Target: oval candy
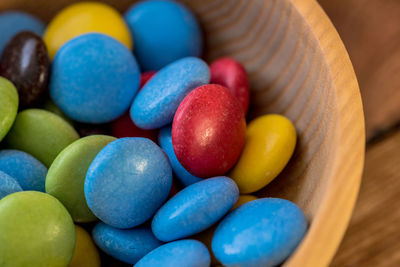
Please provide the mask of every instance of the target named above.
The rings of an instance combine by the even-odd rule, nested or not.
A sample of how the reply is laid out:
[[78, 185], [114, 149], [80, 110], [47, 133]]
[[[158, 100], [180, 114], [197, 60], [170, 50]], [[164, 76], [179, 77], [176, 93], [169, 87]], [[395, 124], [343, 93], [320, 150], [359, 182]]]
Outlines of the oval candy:
[[101, 149], [111, 142], [116, 140], [114, 137], [102, 135], [94, 135], [79, 139], [63, 149], [53, 162], [49, 169], [46, 179], [46, 192], [54, 196], [66, 207], [74, 221], [79, 222], [88, 222], [97, 220], [96, 216], [92, 213], [87, 205], [84, 193], [84, 186], [86, 175], [90, 165]]
[[139, 2], [135, 4], [126, 12], [124, 16], [130, 29], [135, 42], [135, 54], [144, 70], [158, 70], [178, 59], [190, 56], [198, 57], [202, 54], [203, 44], [202, 33], [199, 24], [192, 12], [181, 3], [174, 1], [156, 1], [152, 0]]
[[142, 138], [121, 138], [105, 146], [97, 155], [91, 164], [86, 176], [84, 190], [87, 203], [92, 212], [100, 219], [104, 222], [114, 227], [124, 229], [134, 227], [143, 223], [152, 217], [157, 210], [167, 198], [170, 191], [172, 180], [172, 171], [167, 157], [161, 149], [153, 142], [148, 139]]
[[229, 89], [234, 96], [238, 99], [242, 106], [244, 113], [247, 114], [249, 104], [250, 92], [250, 88], [246, 70], [241, 63], [232, 58], [225, 57], [215, 60], [210, 66], [210, 70], [211, 76], [210, 83], [214, 83], [222, 85]]
[[[128, 111], [126, 113], [111, 123], [111, 127], [112, 135], [118, 138], [129, 137], [145, 137], [150, 139], [154, 142], [157, 142], [158, 134], [158, 129], [151, 130], [147, 130], [139, 128], [132, 120]], [[157, 73], [154, 71], [150, 71], [140, 74], [140, 83], [139, 90], [143, 89], [141, 88]]]
[[141, 89], [156, 73], [156, 71], [146, 71], [148, 72], [143, 72], [140, 77], [140, 85], [139, 90], [141, 90]]
[[41, 37], [31, 32], [23, 31], [14, 36], [7, 45], [4, 50], [0, 62], [0, 75], [8, 79], [14, 84], [18, 91], [20, 104], [21, 108], [29, 107], [38, 104], [43, 98], [48, 88], [49, 70], [50, 65], [46, 47]]
[[154, 266], [173, 267], [179, 266], [192, 267], [210, 267], [210, 257], [209, 253], [207, 249], [201, 242], [195, 240], [187, 239], [168, 243], [157, 248], [152, 251], [145, 256], [138, 262], [133, 267], [145, 267]]
[[6, 173], [5, 173], [0, 170], [0, 200], [4, 197], [10, 194], [17, 192], [22, 191], [22, 189], [21, 187], [15, 179]]
[[50, 83], [50, 94], [52, 99], [59, 108], [69, 117], [79, 122], [92, 123], [105, 123], [113, 120], [117, 118], [127, 111], [138, 89], [140, 76], [139, 68], [135, 59], [131, 52], [118, 41], [106, 35], [97, 33], [90, 33], [76, 37], [65, 44], [58, 53], [53, 62]]
[[57, 115], [45, 110], [35, 109], [28, 109], [19, 113], [12, 128], [6, 138], [6, 141], [10, 148], [20, 150], [28, 153], [43, 163], [47, 167], [49, 167], [58, 154], [68, 145], [79, 138], [79, 136], [73, 127], [67, 122]]
[[188, 93], [200, 85], [207, 84], [210, 78], [209, 69], [206, 63], [201, 59], [192, 57], [188, 57], [176, 61], [168, 65], [156, 73], [144, 86], [137, 95], [131, 107], [130, 114], [135, 124], [139, 127], [145, 129], [155, 129], [166, 125], [172, 122], [175, 113], [180, 103]]
[[287, 200], [274, 198], [264, 198], [249, 202], [235, 209], [222, 220], [215, 231], [212, 242], [212, 250], [217, 259], [225, 266], [251, 267], [266, 266], [276, 266], [283, 262], [296, 248], [305, 234], [307, 229], [307, 222], [304, 214], [300, 208], [295, 204]]
[[152, 221], [152, 230], [154, 234], [158, 239], [166, 242], [186, 237], [200, 232], [211, 226], [215, 223], [231, 209], [237, 200], [239, 193], [236, 185], [229, 177], [215, 177], [198, 182], [187, 187], [182, 190], [164, 204], [156, 213]]
[[93, 228], [93, 238], [98, 247], [108, 254], [117, 259], [127, 263], [134, 264], [148, 253], [163, 244], [163, 243], [154, 236], [150, 228], [146, 227], [141, 227], [124, 230], [115, 228], [100, 222]]
[[187, 95], [180, 105], [175, 115], [172, 126], [172, 141], [176, 157], [186, 170], [199, 177], [210, 177], [225, 174], [236, 162], [239, 158], [245, 141], [246, 124], [243, 111], [237, 99], [224, 86], [213, 84], [200, 86]]
[[98, 250], [91, 237], [81, 226], [75, 225], [76, 238], [76, 242], [73, 256], [70, 263], [67, 267], [100, 267], [101, 265], [100, 260], [100, 256]]
[[282, 115], [271, 114], [269, 115], [264, 115], [255, 119], [249, 123], [246, 133], [246, 142], [239, 160], [235, 166], [231, 171], [229, 175], [237, 184], [242, 194], [254, 192], [262, 188], [272, 181], [283, 169], [287, 164], [293, 153], [296, 145], [296, 131], [292, 122]]
[[69, 214], [62, 204], [55, 198], [50, 195], [41, 192], [33, 191], [14, 192], [0, 200], [0, 230], [1, 228], [0, 240], [0, 266], [41, 266], [64, 267], [68, 265], [73, 255], [76, 237], [74, 224]]
[[11, 82], [4, 78], [0, 76], [0, 143], [8, 132], [13, 124], [15, 119], [17, 115], [19, 100], [17, 90]]
[[1, 34], [0, 43], [0, 56], [2, 53], [4, 48], [13, 36], [22, 31], [30, 31], [35, 33], [40, 36], [42, 35], [45, 29], [45, 25], [37, 18], [27, 13], [18, 11], [9, 11], [0, 13], [0, 30]]
[[[211, 258], [211, 263], [216, 266], [219, 262], [218, 261], [215, 257], [212, 251], [212, 239], [215, 231], [218, 225], [218, 222], [211, 227], [202, 232], [199, 233], [192, 237], [194, 239], [198, 240], [204, 244], [206, 245], [206, 246], [209, 250]], [[248, 202], [258, 199], [257, 197], [249, 195], [239, 195], [239, 197], [235, 204], [232, 208], [231, 210], [232, 210]]]
[[169, 159], [174, 172], [176, 176], [179, 180], [184, 186], [188, 186], [192, 184], [200, 181], [204, 179], [195, 176], [189, 173], [180, 163], [176, 157], [173, 147], [172, 143], [171, 126], [168, 126], [163, 128], [160, 131], [159, 138], [158, 140], [161, 147], [165, 152], [167, 155]]
[[44, 39], [49, 50], [49, 56], [53, 59], [59, 49], [68, 41], [80, 35], [92, 32], [96, 32], [106, 34], [114, 38], [126, 46], [128, 49], [132, 49], [133, 43], [129, 29], [119, 12], [112, 7], [106, 4], [98, 2], [82, 2], [70, 5], [59, 12], [52, 20], [49, 24], [44, 35]]
[[148, 130], [143, 129], [138, 127], [132, 120], [129, 112], [128, 112], [123, 115], [111, 123], [111, 127], [112, 135], [118, 138], [131, 137], [144, 137], [149, 139], [153, 141], [153, 142], [157, 142], [158, 133], [159, 131], [158, 129]]
[[15, 178], [23, 190], [32, 190], [44, 192], [45, 190], [45, 183], [47, 172], [47, 168], [38, 160], [29, 154], [22, 151], [16, 150], [0, 150], [0, 170]]

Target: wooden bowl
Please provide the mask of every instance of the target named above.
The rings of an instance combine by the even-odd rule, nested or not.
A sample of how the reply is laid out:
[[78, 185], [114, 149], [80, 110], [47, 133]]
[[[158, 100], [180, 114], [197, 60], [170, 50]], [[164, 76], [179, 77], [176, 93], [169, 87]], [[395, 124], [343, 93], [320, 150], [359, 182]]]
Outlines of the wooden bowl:
[[[349, 58], [341, 39], [327, 16], [315, 0], [185, 0], [184, 2], [196, 13], [202, 24], [206, 37], [206, 59], [210, 61], [220, 56], [232, 56], [244, 64], [249, 74], [252, 92], [252, 104], [251, 117], [271, 112], [284, 114], [294, 122], [299, 135], [298, 145], [294, 156], [285, 171], [258, 194], [265, 196], [273, 196], [285, 198], [296, 202], [305, 212], [310, 223], [308, 233], [296, 251], [283, 266], [297, 267], [328, 266], [343, 236], [353, 209], [358, 191], [363, 167], [365, 142], [363, 111], [357, 81]], [[40, 0], [0, 0], [0, 10], [17, 9], [32, 13], [47, 21], [61, 8], [74, 1], [60, 0], [56, 1]], [[132, 4], [133, 0], [105, 0], [120, 11], [124, 11]]]

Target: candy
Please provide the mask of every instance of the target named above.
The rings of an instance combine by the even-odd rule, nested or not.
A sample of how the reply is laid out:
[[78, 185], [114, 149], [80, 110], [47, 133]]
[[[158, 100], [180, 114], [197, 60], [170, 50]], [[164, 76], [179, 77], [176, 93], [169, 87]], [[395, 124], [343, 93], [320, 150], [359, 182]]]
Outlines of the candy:
[[91, 237], [81, 226], [75, 225], [76, 237], [76, 242], [73, 256], [71, 261], [68, 267], [100, 267], [100, 258], [99, 253]]
[[225, 266], [274, 266], [278, 265], [290, 255], [300, 242], [305, 234], [307, 227], [307, 222], [303, 213], [299, 207], [288, 200], [272, 198], [265, 198], [252, 201], [245, 204], [236, 209], [226, 216], [218, 226], [214, 234], [212, 242], [212, 250], [219, 261]]
[[[218, 261], [215, 257], [212, 251], [212, 239], [215, 231], [218, 225], [218, 224], [219, 223], [215, 224], [211, 227], [200, 233], [192, 237], [194, 239], [198, 240], [204, 244], [206, 245], [210, 252], [211, 259], [211, 263], [215, 266], [218, 262]], [[248, 202], [258, 199], [257, 197], [249, 195], [240, 195], [234, 206], [233, 206], [231, 210], [232, 210]]]
[[34, 157], [42, 162], [45, 166], [49, 167], [57, 155], [68, 145], [79, 138], [78, 135], [71, 125], [60, 117], [48, 111], [37, 109], [28, 109], [19, 113], [12, 128], [6, 138], [6, 141], [10, 148], [21, 150], [30, 154]]
[[24, 31], [14, 36], [4, 49], [0, 63], [0, 75], [8, 79], [14, 84], [18, 91], [21, 109], [38, 104], [42, 99], [48, 88], [49, 70], [49, 61], [45, 44], [39, 36], [31, 32]]
[[170, 63], [181, 58], [191, 56], [200, 57], [203, 47], [203, 40], [200, 27], [194, 15], [185, 6], [178, 2], [172, 1], [156, 1], [143, 1], [132, 6], [125, 14], [125, 18], [135, 41], [135, 54], [144, 70], [158, 70]]
[[155, 238], [149, 227], [141, 227], [125, 230], [114, 228], [103, 223], [98, 223], [93, 230], [93, 237], [97, 245], [104, 251], [115, 258], [130, 264], [134, 264], [144, 256], [151, 251], [162, 245], [162, 242]]
[[134, 123], [141, 128], [146, 129], [155, 129], [166, 125], [172, 122], [175, 113], [180, 103], [187, 94], [198, 86], [208, 83], [210, 78], [209, 69], [206, 63], [200, 59], [192, 57], [187, 57], [174, 62], [160, 70], [138, 93], [132, 105], [130, 112]]
[[17, 91], [15, 87], [11, 82], [4, 78], [0, 77], [0, 142], [3, 139], [10, 129], [16, 117], [18, 109], [18, 105], [19, 101]]
[[52, 68], [52, 74], [50, 82], [50, 94], [53, 100], [67, 116], [80, 122], [93, 123], [103, 123], [111, 121], [122, 115], [128, 109], [137, 90], [139, 85], [139, 69], [135, 59], [131, 52], [117, 40], [103, 34], [91, 33], [79, 36], [66, 43], [60, 50], [54, 60]]
[[211, 77], [210, 83], [214, 83], [222, 85], [229, 89], [234, 96], [238, 99], [242, 106], [243, 110], [246, 115], [249, 103], [250, 91], [249, 84], [246, 71], [244, 67], [240, 63], [233, 59], [228, 57], [224, 57], [226, 58], [221, 58], [215, 61], [210, 65], [210, 69]]
[[6, 12], [0, 13], [0, 30], [1, 34], [0, 43], [0, 56], [2, 53], [4, 48], [12, 37], [16, 34], [22, 31], [31, 31], [41, 36], [45, 29], [45, 25], [41, 21], [35, 17], [29, 14], [23, 12], [15, 11]]
[[0, 200], [4, 197], [10, 194], [17, 192], [22, 191], [22, 188], [14, 178], [5, 173], [0, 170]]
[[155, 142], [157, 142], [158, 136], [158, 129], [150, 130], [146, 130], [142, 129], [135, 125], [135, 124], [132, 120], [129, 111], [122, 116], [115, 120], [111, 123], [111, 127], [112, 135], [118, 138], [129, 137], [143, 137], [148, 138]]
[[49, 24], [44, 35], [44, 39], [49, 50], [50, 58], [54, 58], [58, 50], [68, 41], [80, 35], [91, 32], [96, 32], [106, 34], [114, 38], [124, 44], [128, 49], [132, 49], [132, 39], [128, 27], [119, 13], [112, 7], [103, 3], [93, 2], [83, 2], [79, 3], [73, 4], [60, 11]]
[[140, 86], [139, 90], [156, 74], [156, 71], [148, 71], [143, 73], [142, 73], [140, 77]]
[[[145, 130], [138, 127], [132, 120], [129, 111], [117, 119], [112, 122], [111, 125], [112, 135], [118, 138], [129, 137], [145, 137], [150, 139], [155, 142], [157, 142], [158, 136], [158, 129], [152, 130]], [[139, 90], [157, 73], [154, 71], [150, 71], [141, 74], [140, 79], [140, 83]]]
[[181, 240], [165, 244], [152, 251], [142, 258], [134, 267], [146, 267], [153, 266], [174, 267], [178, 266], [193, 267], [206, 267], [210, 266], [210, 257], [209, 253], [207, 249], [201, 242], [194, 240], [186, 239], [188, 240]]
[[54, 196], [66, 207], [74, 221], [79, 222], [89, 222], [97, 219], [90, 210], [87, 205], [84, 194], [84, 186], [86, 174], [89, 167], [92, 162], [101, 149], [111, 142], [116, 140], [114, 137], [101, 135], [93, 135], [77, 140], [68, 146], [56, 157], [49, 169], [46, 180], [46, 192]]
[[262, 188], [272, 181], [282, 170], [285, 167], [293, 153], [296, 143], [296, 131], [292, 123], [284, 116], [272, 114], [262, 116], [252, 121], [248, 126], [246, 134], [246, 143], [242, 153], [238, 162], [229, 175], [237, 184], [241, 193], [249, 193], [254, 192]]
[[72, 219], [62, 204], [55, 198], [47, 194], [35, 191], [25, 191], [11, 194], [0, 200], [0, 230], [1, 228], [0, 240], [0, 266], [41, 266], [64, 267], [68, 265], [72, 257], [75, 244], [75, 228]]
[[154, 143], [148, 139], [142, 138], [121, 138], [109, 144], [100, 151], [90, 166], [85, 181], [85, 196], [89, 207], [96, 216], [104, 222], [114, 227], [121, 228], [131, 228], [143, 223], [152, 217], [157, 210], [167, 198], [171, 187], [172, 177], [172, 171], [166, 156], [160, 148]]
[[220, 85], [211, 84], [202, 86], [197, 88], [185, 97], [178, 109], [174, 118], [172, 126], [172, 142], [176, 156], [179, 161], [190, 173], [199, 177], [208, 177], [222, 175], [230, 169], [235, 164], [239, 157], [245, 141], [246, 124], [243, 112], [239, 102], [226, 88]]
[[215, 223], [231, 209], [237, 200], [239, 194], [237, 186], [230, 178], [224, 177], [215, 177], [198, 182], [185, 188], [172, 198], [159, 209], [152, 221], [152, 228], [153, 232], [158, 239], [164, 241], [170, 241], [186, 237], [201, 232]]
[[187, 186], [200, 181], [203, 179], [198, 177], [197, 177], [189, 173], [180, 163], [176, 157], [173, 147], [172, 142], [171, 130], [171, 126], [167, 126], [167, 127], [162, 128], [159, 135], [159, 143], [161, 147], [165, 152], [167, 155], [169, 159], [174, 172], [176, 176], [179, 180], [184, 186]]
[[22, 151], [16, 150], [0, 150], [0, 171], [2, 171], [13, 177], [19, 184], [23, 190], [32, 190], [44, 192], [45, 190], [45, 183], [47, 172], [47, 168], [38, 160], [29, 154]]

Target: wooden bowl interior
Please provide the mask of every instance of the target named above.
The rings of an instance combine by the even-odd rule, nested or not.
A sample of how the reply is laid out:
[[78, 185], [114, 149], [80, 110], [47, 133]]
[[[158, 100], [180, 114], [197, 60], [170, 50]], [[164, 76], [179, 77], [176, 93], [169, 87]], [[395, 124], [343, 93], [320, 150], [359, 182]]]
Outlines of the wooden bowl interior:
[[[251, 99], [252, 104], [250, 118], [267, 113], [280, 113], [290, 118], [295, 124], [298, 134], [298, 144], [294, 156], [282, 174], [257, 195], [280, 197], [294, 201], [304, 210], [311, 225], [318, 211], [320, 205], [329, 190], [334, 178], [332, 161], [336, 158], [338, 122], [338, 96], [328, 61], [313, 30], [293, 2], [301, 2], [286, 0], [256, 0], [252, 1], [242, 0], [184, 0], [183, 2], [193, 10], [201, 22], [206, 38], [206, 60], [210, 61], [221, 56], [232, 56], [244, 64], [249, 74], [252, 92]], [[11, 9], [23, 10], [37, 15], [45, 21], [49, 21], [57, 11], [73, 1], [61, 0], [57, 1], [37, 0], [1, 0], [0, 10]], [[107, 2], [123, 12], [134, 1], [122, 0], [116, 1], [108, 0], [102, 2]]]

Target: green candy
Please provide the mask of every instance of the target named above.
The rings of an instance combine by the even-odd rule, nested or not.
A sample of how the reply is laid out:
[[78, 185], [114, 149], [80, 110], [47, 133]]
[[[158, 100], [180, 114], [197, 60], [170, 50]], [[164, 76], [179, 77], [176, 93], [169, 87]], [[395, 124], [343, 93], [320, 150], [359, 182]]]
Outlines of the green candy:
[[55, 198], [47, 194], [35, 191], [24, 191], [11, 194], [3, 198], [0, 202], [0, 266], [7, 267], [43, 266], [62, 267], [67, 267], [72, 257], [75, 245], [75, 227], [71, 218], [64, 206]]
[[79, 135], [72, 126], [60, 117], [46, 110], [34, 109], [27, 109], [17, 114], [14, 124], [5, 140], [10, 148], [21, 150], [30, 154], [39, 160], [45, 165], [49, 167], [53, 161], [62, 150], [74, 141], [78, 139]]
[[97, 219], [87, 206], [84, 194], [84, 184], [87, 171], [90, 165], [100, 150], [108, 144], [117, 139], [113, 137], [102, 135], [94, 135], [79, 139], [68, 146], [59, 154], [50, 167], [46, 179], [46, 192], [57, 198], [67, 209], [75, 222], [89, 222]]
[[4, 78], [0, 76], [0, 141], [3, 139], [10, 129], [14, 121], [17, 114], [19, 100], [17, 91], [15, 87], [11, 82]]

